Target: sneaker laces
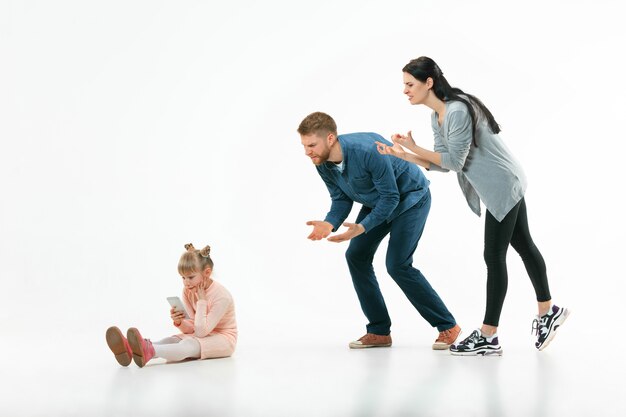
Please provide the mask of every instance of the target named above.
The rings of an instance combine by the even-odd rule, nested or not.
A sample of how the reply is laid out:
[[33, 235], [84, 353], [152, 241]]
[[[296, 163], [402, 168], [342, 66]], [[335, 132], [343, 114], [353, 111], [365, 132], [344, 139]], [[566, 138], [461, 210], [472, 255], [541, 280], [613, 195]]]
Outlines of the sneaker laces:
[[472, 343], [477, 344], [478, 343], [481, 336], [477, 330], [474, 330], [467, 338], [463, 340], [460, 344], [467, 344], [470, 342], [474, 342]]
[[538, 317], [533, 320], [533, 321], [531, 329], [531, 334], [539, 335], [539, 330], [540, 332], [541, 327], [545, 327], [547, 320], [547, 318]]
[[439, 336], [436, 341], [442, 341], [448, 337], [451, 333], [450, 329], [446, 329], [448, 330], [441, 331], [439, 332]]
[[538, 319], [534, 319], [532, 323], [531, 332], [531, 334], [538, 335], [540, 324]]

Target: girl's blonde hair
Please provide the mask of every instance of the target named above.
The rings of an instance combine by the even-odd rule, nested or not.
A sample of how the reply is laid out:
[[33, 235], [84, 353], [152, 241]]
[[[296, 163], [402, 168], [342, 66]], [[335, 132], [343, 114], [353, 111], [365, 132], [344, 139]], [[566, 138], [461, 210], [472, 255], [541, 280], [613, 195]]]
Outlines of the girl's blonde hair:
[[188, 275], [190, 274], [204, 271], [208, 267], [213, 268], [213, 262], [209, 255], [210, 251], [210, 246], [205, 246], [201, 251], [194, 248], [193, 244], [189, 243], [185, 245], [186, 252], [181, 255], [178, 266], [178, 271], [180, 275]]

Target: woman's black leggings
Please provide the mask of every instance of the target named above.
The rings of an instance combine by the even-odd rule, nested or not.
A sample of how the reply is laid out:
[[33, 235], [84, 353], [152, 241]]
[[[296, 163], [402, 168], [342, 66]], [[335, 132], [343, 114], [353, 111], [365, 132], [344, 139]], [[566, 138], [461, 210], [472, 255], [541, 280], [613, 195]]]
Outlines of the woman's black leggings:
[[539, 302], [551, 300], [544, 259], [534, 243], [529, 232], [525, 200], [523, 199], [514, 206], [500, 223], [487, 210], [485, 224], [485, 240], [484, 257], [487, 267], [488, 274], [487, 281], [487, 301], [484, 324], [494, 326], [498, 326], [500, 316], [508, 285], [508, 278], [506, 262], [506, 257], [509, 244], [516, 250], [521, 257], [536, 293], [537, 301]]

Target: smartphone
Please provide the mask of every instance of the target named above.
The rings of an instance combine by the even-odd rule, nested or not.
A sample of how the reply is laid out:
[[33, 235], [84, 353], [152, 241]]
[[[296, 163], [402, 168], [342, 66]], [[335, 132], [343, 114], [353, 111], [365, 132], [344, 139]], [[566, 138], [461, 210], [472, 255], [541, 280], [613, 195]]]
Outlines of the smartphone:
[[169, 302], [170, 306], [176, 309], [176, 310], [184, 313], [186, 319], [190, 318], [185, 308], [183, 303], [179, 297], [175, 296], [171, 297], [167, 297], [167, 301]]

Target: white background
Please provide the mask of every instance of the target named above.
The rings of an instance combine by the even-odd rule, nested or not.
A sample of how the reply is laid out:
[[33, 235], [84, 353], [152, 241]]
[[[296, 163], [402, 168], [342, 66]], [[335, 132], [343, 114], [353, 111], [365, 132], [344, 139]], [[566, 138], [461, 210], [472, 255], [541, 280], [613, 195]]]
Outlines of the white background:
[[[235, 297], [240, 333], [238, 350], [305, 345], [341, 346], [364, 333], [365, 323], [342, 255], [348, 245], [307, 241], [307, 220], [322, 219], [330, 206], [328, 193], [302, 148], [295, 128], [312, 111], [326, 111], [336, 119], [340, 133], [371, 130], [386, 136], [411, 129], [419, 145], [432, 147], [428, 108], [410, 106], [402, 93], [401, 69], [410, 59], [427, 54], [439, 64], [450, 83], [484, 100], [502, 127], [502, 137], [524, 166], [530, 183], [526, 197], [531, 231], [546, 260], [554, 301], [572, 308], [568, 343], [601, 343], [610, 348], [623, 346], [622, 317], [623, 283], [623, 186], [624, 44], [626, 38], [618, 1], [528, 1], [517, 4], [492, 1], [319, 1], [314, 2], [112, 1], [0, 1], [0, 290], [4, 356], [9, 372], [37, 375], [33, 359], [52, 361], [59, 346], [80, 350], [92, 360], [110, 360], [103, 333], [109, 325], [138, 326], [147, 337], [158, 338], [172, 334], [166, 297], [182, 291], [176, 267], [184, 244], [211, 245], [216, 277]], [[476, 217], [466, 205], [453, 174], [427, 173], [433, 196], [432, 210], [414, 260], [466, 331], [481, 325], [486, 273], [482, 256], [483, 218]], [[509, 289], [501, 320], [500, 337], [510, 344], [530, 343], [528, 334], [535, 309], [534, 293], [518, 256], [509, 251]], [[393, 340], [427, 346], [436, 336], [384, 271], [384, 244], [374, 265], [393, 321]]]

